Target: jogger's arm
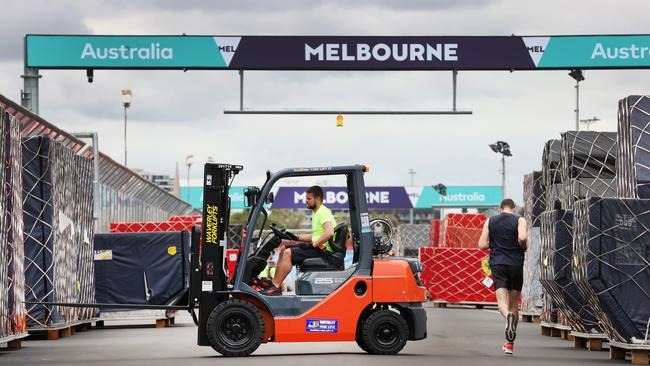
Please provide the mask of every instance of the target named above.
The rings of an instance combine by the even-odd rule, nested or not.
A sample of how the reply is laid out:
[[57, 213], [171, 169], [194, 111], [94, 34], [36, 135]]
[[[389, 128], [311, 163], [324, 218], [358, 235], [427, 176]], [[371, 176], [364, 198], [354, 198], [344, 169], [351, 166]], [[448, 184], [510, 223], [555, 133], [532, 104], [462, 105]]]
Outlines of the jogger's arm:
[[484, 224], [483, 228], [478, 244], [478, 248], [483, 250], [489, 248], [489, 218]]
[[527, 249], [527, 237], [526, 220], [523, 218], [519, 218], [518, 223], [518, 241], [521, 248], [525, 250]]

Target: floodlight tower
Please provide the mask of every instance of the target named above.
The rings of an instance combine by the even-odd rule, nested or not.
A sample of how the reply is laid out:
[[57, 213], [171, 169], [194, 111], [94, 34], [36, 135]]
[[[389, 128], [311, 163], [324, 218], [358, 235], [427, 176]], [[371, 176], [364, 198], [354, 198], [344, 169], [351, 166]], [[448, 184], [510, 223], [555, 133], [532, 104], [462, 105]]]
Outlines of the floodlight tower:
[[489, 144], [489, 148], [496, 153], [501, 154], [501, 159], [502, 167], [501, 171], [502, 175], [502, 198], [506, 198], [506, 176], [505, 157], [511, 157], [512, 155], [509, 144], [504, 141], [497, 141], [493, 144]]

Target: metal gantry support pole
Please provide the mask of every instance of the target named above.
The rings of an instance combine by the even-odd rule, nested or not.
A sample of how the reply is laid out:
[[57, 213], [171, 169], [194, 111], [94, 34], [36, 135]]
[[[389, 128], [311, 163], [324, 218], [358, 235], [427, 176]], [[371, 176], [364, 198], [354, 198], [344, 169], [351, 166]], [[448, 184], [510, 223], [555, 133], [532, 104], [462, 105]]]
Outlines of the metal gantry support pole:
[[21, 105], [37, 115], [39, 112], [39, 79], [43, 76], [39, 74], [39, 69], [24, 67], [24, 74], [20, 76], [23, 80], [23, 89], [21, 92]]
[[576, 117], [576, 131], [579, 131], [579, 83], [581, 82], [577, 81], [576, 82], [575, 88], [576, 90], [576, 107], [575, 111]]
[[244, 105], [244, 70], [239, 70], [240, 80], [240, 111], [243, 111]]
[[452, 74], [453, 86], [453, 98], [452, 111], [456, 112], [457, 110], [457, 76], [458, 72], [457, 70], [453, 70]]

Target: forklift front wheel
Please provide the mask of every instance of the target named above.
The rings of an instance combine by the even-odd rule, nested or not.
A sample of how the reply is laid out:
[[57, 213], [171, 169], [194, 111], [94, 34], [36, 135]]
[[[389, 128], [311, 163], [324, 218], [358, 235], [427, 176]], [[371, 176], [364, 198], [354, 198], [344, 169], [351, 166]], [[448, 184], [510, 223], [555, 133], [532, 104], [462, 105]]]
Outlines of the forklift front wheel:
[[258, 348], [262, 341], [264, 333], [265, 325], [263, 317], [258, 308], [249, 302], [237, 299], [230, 299], [219, 304], [212, 310], [208, 318], [206, 326], [206, 331], [208, 339], [212, 348], [221, 354], [228, 357], [235, 357], [248, 356]]
[[361, 336], [361, 343], [357, 342], [365, 350], [371, 354], [378, 354], [389, 355], [396, 354], [401, 351], [406, 344], [409, 332], [408, 324], [400, 314], [386, 309], [383, 309], [372, 312], [363, 322]]

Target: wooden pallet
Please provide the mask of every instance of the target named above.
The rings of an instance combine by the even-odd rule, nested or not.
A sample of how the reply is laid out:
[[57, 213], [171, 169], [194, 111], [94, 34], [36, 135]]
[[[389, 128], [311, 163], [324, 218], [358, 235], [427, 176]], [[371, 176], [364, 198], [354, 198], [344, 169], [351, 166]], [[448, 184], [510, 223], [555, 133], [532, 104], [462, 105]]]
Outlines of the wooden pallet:
[[498, 303], [494, 303], [488, 302], [489, 303], [475, 302], [458, 302], [452, 303], [444, 301], [433, 301], [433, 307], [436, 308], [446, 308], [449, 306], [472, 306], [478, 309], [482, 309], [485, 307], [496, 307]]
[[574, 331], [572, 331], [571, 334], [574, 338], [574, 347], [577, 348], [587, 349], [591, 351], [603, 351], [603, 343], [608, 342], [608, 339], [606, 335], [601, 333], [585, 333]]
[[60, 338], [68, 337], [74, 335], [78, 332], [88, 331], [93, 320], [83, 320], [44, 327], [43, 326], [37, 327], [32, 327], [28, 328], [29, 334], [31, 336], [35, 336], [35, 337], [47, 334], [47, 340], [56, 340]]
[[555, 323], [540, 322], [541, 334], [545, 336], [556, 337], [560, 337], [563, 339], [569, 339], [568, 333], [571, 331], [571, 328], [567, 326]]
[[526, 313], [520, 312], [522, 322], [530, 323], [539, 324], [541, 323], [540, 314], [528, 313]]
[[28, 337], [28, 333], [20, 333], [22, 334], [12, 335], [2, 338], [0, 338], [0, 344], [2, 344], [6, 343], [8, 349], [20, 349], [22, 346], [22, 339]]
[[630, 360], [632, 364], [643, 365], [648, 365], [650, 357], [649, 358], [650, 350], [650, 344], [631, 344], [614, 341], [609, 342], [610, 349], [609, 358], [613, 360], [626, 360], [626, 356], [629, 351], [630, 355]]
[[154, 321], [155, 328], [164, 328], [175, 324], [175, 311], [155, 310], [156, 311], [144, 310], [136, 310], [132, 311], [126, 311], [118, 312], [102, 313], [95, 325], [97, 327], [105, 327], [105, 321], [117, 321], [121, 322], [140, 321]]

